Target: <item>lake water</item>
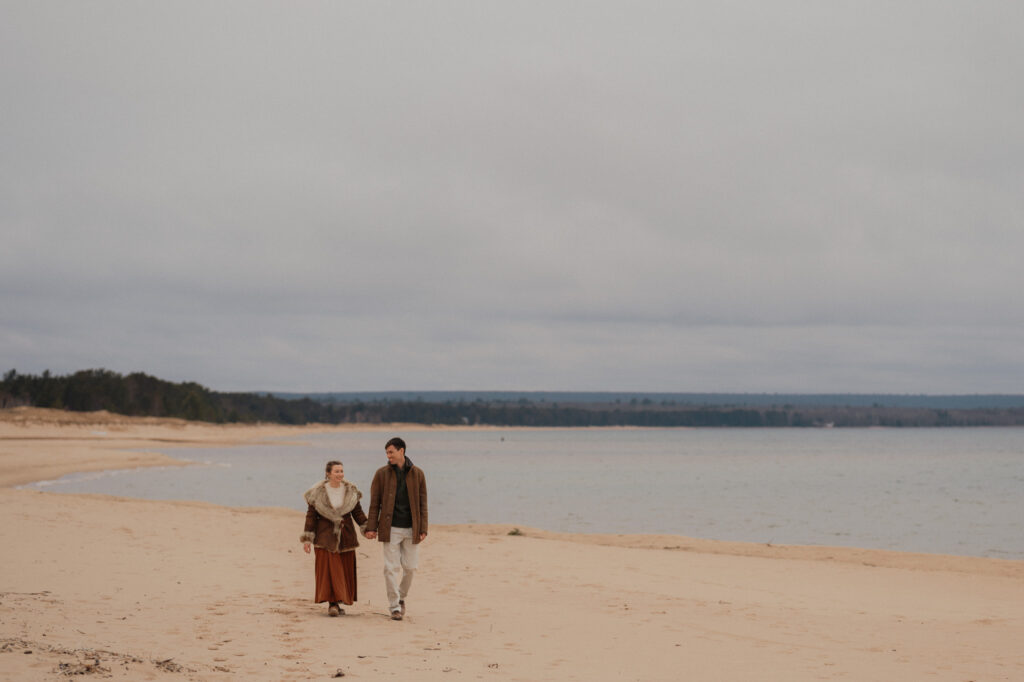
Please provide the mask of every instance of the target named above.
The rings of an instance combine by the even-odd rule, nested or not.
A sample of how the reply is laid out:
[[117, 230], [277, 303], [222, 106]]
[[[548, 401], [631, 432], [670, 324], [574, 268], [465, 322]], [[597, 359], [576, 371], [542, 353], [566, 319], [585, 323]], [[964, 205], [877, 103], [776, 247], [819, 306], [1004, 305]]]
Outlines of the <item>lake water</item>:
[[[971, 429], [584, 429], [402, 430], [410, 458], [426, 472], [432, 523], [498, 523], [582, 533], [666, 533], [714, 539], [783, 544], [833, 545], [1018, 559], [1024, 559], [1024, 428]], [[79, 474], [31, 486], [53, 492], [98, 493], [154, 499], [194, 499], [235, 506], [278, 506], [306, 509], [300, 494], [321, 476], [327, 459], [344, 460], [347, 478], [357, 484], [367, 497], [374, 470], [384, 464], [383, 444], [391, 434], [376, 432], [319, 434], [257, 446], [166, 451], [170, 456], [202, 463], [197, 466]]]

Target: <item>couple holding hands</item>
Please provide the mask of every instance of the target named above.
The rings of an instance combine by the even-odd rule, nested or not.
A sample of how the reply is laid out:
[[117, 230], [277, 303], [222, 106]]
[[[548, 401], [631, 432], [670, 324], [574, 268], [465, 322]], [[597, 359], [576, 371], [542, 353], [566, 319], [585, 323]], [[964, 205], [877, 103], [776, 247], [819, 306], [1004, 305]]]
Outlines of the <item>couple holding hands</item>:
[[307, 554], [315, 547], [315, 602], [329, 602], [328, 614], [336, 617], [345, 613], [340, 604], [351, 605], [357, 598], [356, 555], [358, 540], [355, 528], [356, 524], [368, 539], [376, 539], [382, 544], [385, 582], [391, 619], [402, 620], [405, 613], [405, 603], [417, 564], [418, 545], [426, 538], [428, 525], [427, 494], [424, 473], [407, 457], [405, 440], [395, 437], [384, 446], [388, 464], [376, 471], [371, 486], [369, 507], [364, 514], [360, 501], [362, 495], [355, 485], [344, 478], [344, 468], [341, 462], [332, 460], [326, 464], [325, 479], [315, 484], [303, 494], [308, 506], [301, 541]]

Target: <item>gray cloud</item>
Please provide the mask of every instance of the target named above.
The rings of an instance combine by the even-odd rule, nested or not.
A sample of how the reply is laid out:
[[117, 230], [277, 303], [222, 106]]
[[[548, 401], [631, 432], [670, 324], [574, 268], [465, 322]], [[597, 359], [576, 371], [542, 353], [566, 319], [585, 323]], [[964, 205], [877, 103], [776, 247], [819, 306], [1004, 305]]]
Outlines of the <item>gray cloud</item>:
[[0, 24], [0, 85], [7, 94], [0, 142], [0, 356], [22, 372], [99, 366], [201, 381], [217, 388], [315, 390], [419, 388], [927, 392], [1020, 392], [1024, 373], [1017, 358], [1024, 326], [1019, 304], [1024, 127], [1023, 51], [1013, 31], [1022, 11], [1014, 3], [720, 4], [710, 7], [657, 3], [434, 3], [429, 6], [188, 2], [168, 4], [42, 2], [6, 4]]

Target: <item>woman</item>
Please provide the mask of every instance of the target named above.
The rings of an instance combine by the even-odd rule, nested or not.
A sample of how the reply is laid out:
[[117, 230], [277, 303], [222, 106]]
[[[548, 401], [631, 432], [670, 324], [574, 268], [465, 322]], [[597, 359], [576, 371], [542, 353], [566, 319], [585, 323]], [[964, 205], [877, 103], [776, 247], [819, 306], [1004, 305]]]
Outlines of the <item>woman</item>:
[[354, 551], [358, 542], [353, 520], [365, 531], [366, 516], [359, 502], [362, 495], [355, 485], [344, 479], [344, 469], [341, 462], [332, 460], [326, 463], [325, 480], [317, 483], [303, 494], [308, 506], [303, 534], [300, 539], [307, 554], [315, 547], [315, 603], [329, 602], [328, 614], [333, 617], [345, 614], [338, 604], [352, 605], [357, 598], [356, 560]]

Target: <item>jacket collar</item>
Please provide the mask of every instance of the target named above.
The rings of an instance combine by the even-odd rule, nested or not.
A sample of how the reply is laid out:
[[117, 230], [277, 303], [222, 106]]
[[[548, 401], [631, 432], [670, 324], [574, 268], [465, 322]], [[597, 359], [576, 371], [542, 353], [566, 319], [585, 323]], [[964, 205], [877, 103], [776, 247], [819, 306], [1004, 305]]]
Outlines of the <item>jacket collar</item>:
[[[404, 466], [400, 469], [404, 472], [408, 472], [412, 468], [413, 464], [410, 458], [406, 455], [404, 462]], [[400, 468], [398, 466], [393, 464], [389, 464], [390, 467], [397, 472]]]
[[336, 509], [331, 503], [326, 488], [327, 480], [321, 480], [308, 489], [303, 496], [308, 505], [313, 506], [320, 515], [336, 523], [340, 522], [344, 516], [353, 510], [363, 495], [355, 485], [346, 480], [341, 483], [344, 491], [342, 505]]

